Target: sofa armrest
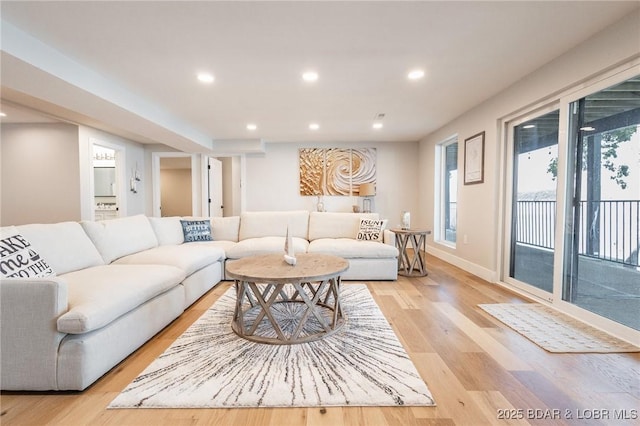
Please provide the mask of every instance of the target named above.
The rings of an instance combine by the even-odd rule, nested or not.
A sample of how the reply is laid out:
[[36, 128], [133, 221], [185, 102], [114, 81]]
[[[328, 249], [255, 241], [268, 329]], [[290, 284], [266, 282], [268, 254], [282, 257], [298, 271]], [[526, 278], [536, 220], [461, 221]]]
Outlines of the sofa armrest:
[[383, 232], [383, 242], [386, 244], [394, 246], [396, 245], [396, 234], [390, 230], [388, 229], [384, 229]]
[[0, 386], [2, 390], [57, 390], [57, 353], [60, 342], [65, 335], [57, 331], [57, 318], [68, 310], [67, 283], [59, 277], [29, 279], [1, 279], [0, 284], [0, 355], [1, 360], [0, 373]]

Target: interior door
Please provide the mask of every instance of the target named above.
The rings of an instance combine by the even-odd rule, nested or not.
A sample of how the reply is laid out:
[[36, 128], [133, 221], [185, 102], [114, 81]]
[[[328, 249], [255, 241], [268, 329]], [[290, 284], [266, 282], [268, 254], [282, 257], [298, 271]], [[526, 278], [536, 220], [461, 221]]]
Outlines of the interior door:
[[213, 158], [209, 158], [208, 165], [209, 208], [209, 217], [223, 217], [223, 193], [222, 170], [222, 162]]

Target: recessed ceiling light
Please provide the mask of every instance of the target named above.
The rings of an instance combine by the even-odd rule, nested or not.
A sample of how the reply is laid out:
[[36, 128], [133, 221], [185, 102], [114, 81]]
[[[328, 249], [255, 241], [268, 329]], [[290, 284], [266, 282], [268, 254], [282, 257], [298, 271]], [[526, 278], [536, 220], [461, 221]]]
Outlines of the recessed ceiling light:
[[416, 80], [421, 78], [424, 77], [425, 73], [423, 70], [416, 69], [418, 70], [413, 70], [408, 73], [407, 77], [412, 80]]
[[374, 130], [375, 129], [378, 130], [383, 128], [383, 123], [379, 122], [374, 122], [372, 126]]
[[312, 130], [318, 130], [320, 126], [318, 126], [320, 125], [316, 123], [312, 123], [310, 124], [309, 125], [309, 129]]
[[197, 77], [200, 82], [207, 83], [211, 83], [214, 81], [214, 77], [212, 74], [202, 72], [204, 73], [198, 73]]
[[6, 113], [2, 112], [0, 112], [0, 117], [6, 117], [7, 116]]
[[246, 125], [247, 130], [254, 131], [257, 129], [257, 125], [252, 123], [250, 123]]
[[319, 76], [318, 77], [318, 73], [314, 71], [307, 71], [302, 74], [302, 77], [304, 81], [311, 82], [317, 81]]
[[535, 128], [536, 126], [532, 124], [527, 125], [523, 126], [523, 129], [528, 129]]

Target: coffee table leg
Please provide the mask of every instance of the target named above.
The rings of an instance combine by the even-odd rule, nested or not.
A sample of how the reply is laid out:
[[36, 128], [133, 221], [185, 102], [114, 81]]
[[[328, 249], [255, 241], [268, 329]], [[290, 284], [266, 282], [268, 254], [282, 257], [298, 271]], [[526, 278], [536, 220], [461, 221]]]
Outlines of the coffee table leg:
[[318, 286], [318, 290], [314, 293], [313, 299], [309, 299], [309, 297], [304, 290], [304, 284], [294, 284], [295, 288], [307, 307], [307, 309], [303, 315], [299, 320], [297, 327], [291, 337], [293, 339], [297, 339], [299, 334], [306, 323], [310, 314], [313, 314], [325, 330], [325, 332], [329, 332], [331, 328], [322, 314], [318, 312], [317, 308], [318, 300], [328, 282], [329, 281], [323, 281]]
[[233, 324], [235, 331], [242, 336], [246, 336], [246, 332], [244, 324], [244, 312], [242, 307], [247, 290], [247, 282], [236, 280], [235, 279], [236, 298], [236, 306], [234, 316]]
[[[330, 289], [334, 296], [333, 322], [332, 325], [335, 328], [339, 321], [343, 316], [341, 307], [340, 292], [341, 278], [337, 277], [330, 280]], [[328, 299], [328, 294], [325, 302], [326, 303]]]
[[253, 293], [256, 297], [262, 309], [254, 321], [253, 325], [249, 331], [249, 335], [253, 335], [265, 315], [267, 316], [279, 338], [283, 340], [287, 340], [277, 322], [273, 317], [270, 309], [280, 292], [284, 286], [284, 284], [277, 284], [275, 289], [270, 296], [268, 300], [265, 301], [260, 291], [255, 283], [250, 283], [250, 287]]

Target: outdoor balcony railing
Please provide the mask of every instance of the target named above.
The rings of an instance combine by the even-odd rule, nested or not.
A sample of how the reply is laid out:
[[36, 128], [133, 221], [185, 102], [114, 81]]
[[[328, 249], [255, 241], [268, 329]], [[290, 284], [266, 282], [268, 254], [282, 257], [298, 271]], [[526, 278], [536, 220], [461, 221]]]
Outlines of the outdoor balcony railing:
[[[579, 248], [579, 254], [586, 256], [637, 267], [640, 266], [638, 253], [640, 245], [640, 200], [609, 200], [605, 201], [580, 201]], [[556, 212], [556, 201], [517, 201], [516, 242], [554, 250]]]

